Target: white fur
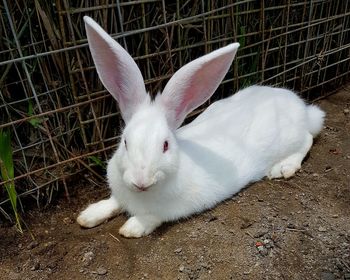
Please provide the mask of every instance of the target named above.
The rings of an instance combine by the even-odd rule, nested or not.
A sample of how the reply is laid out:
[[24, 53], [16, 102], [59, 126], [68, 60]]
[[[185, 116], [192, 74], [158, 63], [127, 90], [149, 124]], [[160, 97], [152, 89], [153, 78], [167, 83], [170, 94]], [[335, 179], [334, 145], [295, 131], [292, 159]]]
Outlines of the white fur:
[[323, 120], [325, 116], [325, 113], [316, 106], [314, 105], [309, 105], [307, 108], [308, 128], [310, 132], [314, 137], [318, 135], [321, 130], [323, 126], [323, 122], [320, 122], [320, 118], [321, 119]]
[[[323, 124], [324, 113], [318, 108], [308, 106], [294, 93], [285, 89], [260, 86], [253, 86], [245, 89], [228, 98], [213, 103], [191, 123], [175, 130], [181, 123], [185, 115], [204, 102], [211, 95], [223, 78], [238, 48], [238, 44], [233, 44], [191, 62], [179, 70], [170, 80], [163, 93], [152, 103], [145, 94], [144, 100], [140, 101], [126, 122], [120, 145], [108, 164], [107, 176], [112, 193], [111, 197], [112, 203], [105, 203], [105, 207], [98, 203], [90, 205], [78, 218], [79, 224], [86, 227], [92, 227], [120, 211], [127, 211], [131, 216], [118, 232], [127, 237], [138, 237], [147, 235], [163, 222], [176, 220], [210, 208], [238, 192], [249, 183], [259, 180], [265, 176], [272, 178], [291, 177], [300, 167], [303, 159], [312, 145], [312, 136], [319, 132]], [[88, 31], [96, 25], [85, 19]], [[169, 149], [163, 153], [164, 141], [168, 141]], [[104, 40], [105, 35], [94, 40]], [[199, 81], [202, 85], [196, 86]], [[135, 106], [131, 101], [130, 106]]]
[[112, 217], [113, 217], [121, 212], [120, 207], [116, 199], [113, 196], [108, 199], [99, 201], [99, 202], [89, 205], [85, 210], [80, 213], [77, 219], [77, 222], [84, 227], [90, 228], [100, 224], [106, 220]]

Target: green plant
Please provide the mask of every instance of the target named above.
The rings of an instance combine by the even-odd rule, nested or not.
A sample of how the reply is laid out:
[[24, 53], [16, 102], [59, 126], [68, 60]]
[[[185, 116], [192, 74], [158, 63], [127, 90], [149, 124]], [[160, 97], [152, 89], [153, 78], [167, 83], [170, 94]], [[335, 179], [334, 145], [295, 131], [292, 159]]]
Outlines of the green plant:
[[90, 156], [87, 158], [93, 162], [93, 163], [102, 168], [105, 170], [106, 168], [106, 163], [97, 157], [95, 156]]
[[17, 193], [15, 187], [14, 180], [13, 182], [14, 176], [14, 167], [12, 155], [11, 140], [10, 133], [2, 130], [0, 130], [0, 171], [2, 180], [7, 181], [4, 185], [13, 210], [16, 222], [16, 226], [21, 233], [23, 232], [20, 220], [20, 216], [17, 210]]
[[[31, 118], [29, 121], [30, 124], [35, 128], [37, 128], [43, 121], [43, 119], [41, 118]], [[29, 116], [33, 116], [34, 114], [33, 106], [31, 101], [29, 101], [28, 108], [28, 114]]]

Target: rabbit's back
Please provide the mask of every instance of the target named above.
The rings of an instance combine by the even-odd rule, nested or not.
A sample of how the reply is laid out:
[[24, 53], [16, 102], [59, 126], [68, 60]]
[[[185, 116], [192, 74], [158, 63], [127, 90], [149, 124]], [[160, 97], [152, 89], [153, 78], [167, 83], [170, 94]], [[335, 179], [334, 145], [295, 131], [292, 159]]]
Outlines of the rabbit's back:
[[262, 86], [251, 86], [228, 98], [215, 102], [211, 105], [191, 123], [181, 128], [177, 132], [178, 137], [184, 141], [195, 143], [230, 162], [239, 169], [237, 173], [240, 177], [249, 178], [251, 182], [257, 180], [265, 175], [271, 166], [293, 152], [303, 143], [307, 128], [307, 106], [297, 95], [290, 91], [285, 89]]

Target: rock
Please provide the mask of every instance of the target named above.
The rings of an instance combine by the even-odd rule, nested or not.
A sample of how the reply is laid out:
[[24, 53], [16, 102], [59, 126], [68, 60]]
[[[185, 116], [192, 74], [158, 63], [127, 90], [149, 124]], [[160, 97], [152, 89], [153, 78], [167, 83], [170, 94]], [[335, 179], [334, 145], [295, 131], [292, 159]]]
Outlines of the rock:
[[320, 232], [326, 232], [327, 230], [325, 227], [321, 226], [318, 228], [319, 233]]
[[274, 245], [273, 241], [269, 239], [265, 239], [263, 242], [266, 248], [269, 249], [274, 247]]
[[174, 253], [178, 254], [182, 252], [182, 248], [178, 248], [174, 250]]
[[108, 272], [106, 268], [102, 267], [99, 267], [96, 272], [97, 272], [98, 275], [104, 275], [108, 273], [106, 272]]
[[31, 271], [35, 271], [39, 269], [40, 267], [40, 263], [39, 262], [35, 262], [33, 266], [31, 267]]
[[329, 272], [322, 272], [321, 274], [321, 278], [319, 279], [324, 280], [335, 280], [335, 277], [333, 273]]
[[346, 109], [343, 110], [344, 115], [345, 114], [349, 114], [350, 110], [346, 108]]
[[257, 230], [254, 234], [253, 232], [253, 237], [255, 238], [259, 238], [263, 236], [268, 233], [268, 230], [264, 229], [261, 229]]
[[185, 268], [182, 264], [179, 268], [179, 272], [183, 272]]
[[83, 257], [82, 260], [84, 266], [89, 266], [92, 262], [95, 256], [95, 254], [91, 251], [87, 252], [86, 252]]
[[258, 246], [257, 248], [260, 255], [265, 256], [269, 255], [268, 254], [268, 250], [264, 247], [266, 246]]
[[73, 219], [69, 218], [71, 217], [66, 217], [63, 219], [63, 223], [67, 225], [69, 224], [73, 224], [74, 223]]
[[217, 216], [210, 214], [209, 214], [206, 220], [206, 222], [211, 222], [216, 220], [219, 218]]

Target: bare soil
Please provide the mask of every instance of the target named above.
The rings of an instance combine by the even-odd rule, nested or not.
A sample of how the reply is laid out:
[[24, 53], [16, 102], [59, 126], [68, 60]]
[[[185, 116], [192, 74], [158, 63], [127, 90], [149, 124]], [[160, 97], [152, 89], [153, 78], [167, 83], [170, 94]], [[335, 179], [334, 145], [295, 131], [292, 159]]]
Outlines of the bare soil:
[[300, 172], [289, 180], [263, 180], [250, 186], [231, 199], [222, 203], [212, 210], [179, 222], [164, 225], [149, 236], [139, 239], [126, 239], [118, 235], [118, 229], [125, 222], [127, 217], [122, 215], [96, 228], [87, 230], [81, 229], [75, 221], [77, 214], [89, 203], [108, 196], [107, 186], [94, 187], [88, 180], [79, 183], [69, 202], [63, 197], [59, 199], [56, 205], [44, 210], [31, 210], [23, 216], [30, 230], [21, 235], [12, 227], [1, 226], [0, 231], [0, 279], [320, 279], [324, 280], [341, 279], [350, 279], [350, 87], [319, 102], [319, 104], [327, 113], [325, 128], [317, 139]]

